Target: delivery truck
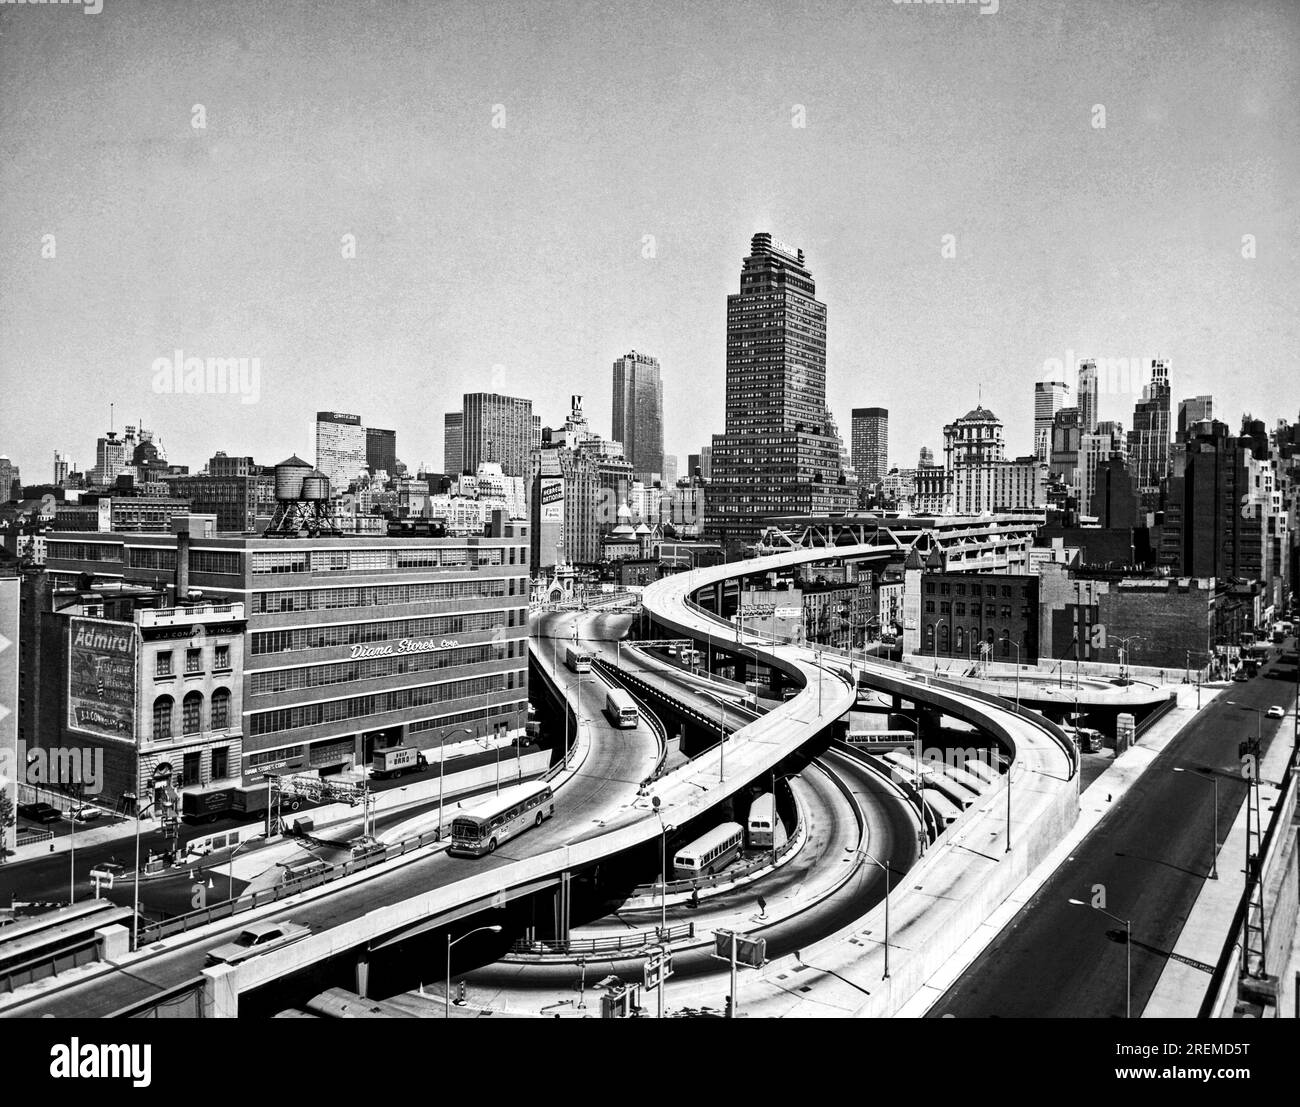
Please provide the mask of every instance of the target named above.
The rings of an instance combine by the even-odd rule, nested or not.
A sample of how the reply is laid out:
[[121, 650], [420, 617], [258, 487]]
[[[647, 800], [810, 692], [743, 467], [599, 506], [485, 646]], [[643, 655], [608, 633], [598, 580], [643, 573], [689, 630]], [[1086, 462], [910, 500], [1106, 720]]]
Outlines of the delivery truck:
[[426, 766], [419, 750], [413, 747], [396, 746], [374, 752], [371, 776], [376, 779], [386, 779], [399, 777], [409, 772], [423, 772]]
[[[211, 823], [223, 816], [260, 815], [267, 811], [268, 787], [264, 782], [249, 785], [219, 785], [205, 789], [187, 790], [181, 793], [181, 813], [184, 820], [191, 823]], [[303, 799], [297, 795], [281, 794], [280, 807], [282, 812], [296, 812], [303, 804]]]

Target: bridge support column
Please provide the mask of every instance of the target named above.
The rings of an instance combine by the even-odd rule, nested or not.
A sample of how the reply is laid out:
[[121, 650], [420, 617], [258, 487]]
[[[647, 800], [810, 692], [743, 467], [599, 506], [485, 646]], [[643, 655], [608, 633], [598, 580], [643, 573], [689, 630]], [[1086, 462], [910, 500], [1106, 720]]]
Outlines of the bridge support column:
[[202, 969], [201, 975], [203, 979], [202, 996], [202, 1010], [204, 1018], [238, 1018], [238, 966], [224, 964]]
[[355, 971], [356, 994], [362, 998], [368, 998], [367, 994], [370, 964], [368, 950], [358, 955]]
[[571, 873], [566, 871], [560, 874], [560, 882], [554, 893], [554, 937], [557, 942], [568, 942], [570, 933], [571, 891]]

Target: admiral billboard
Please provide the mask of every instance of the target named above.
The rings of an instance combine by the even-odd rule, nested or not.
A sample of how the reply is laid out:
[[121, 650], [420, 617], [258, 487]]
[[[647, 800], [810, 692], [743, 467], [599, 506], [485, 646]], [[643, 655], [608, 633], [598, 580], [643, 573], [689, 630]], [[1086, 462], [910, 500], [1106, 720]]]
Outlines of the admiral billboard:
[[69, 712], [67, 725], [72, 731], [133, 742], [136, 734], [136, 673], [138, 661], [138, 636], [135, 624], [74, 616], [70, 621], [68, 696]]

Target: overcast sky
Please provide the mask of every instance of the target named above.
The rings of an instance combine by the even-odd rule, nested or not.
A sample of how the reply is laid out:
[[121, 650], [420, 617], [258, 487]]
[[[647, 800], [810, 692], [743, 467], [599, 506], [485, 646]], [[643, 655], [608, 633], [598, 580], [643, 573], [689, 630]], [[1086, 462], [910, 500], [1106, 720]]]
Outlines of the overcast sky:
[[[865, 0], [836, 3], [423, 3], [392, 0], [104, 0], [98, 15], [74, 6], [0, 6], [0, 445], [30, 482], [50, 480], [56, 447], [87, 469], [115, 402], [118, 425], [141, 420], [160, 435], [171, 460], [198, 469], [217, 448], [272, 464], [294, 451], [314, 458], [310, 426], [317, 408], [359, 413], [366, 424], [396, 428], [399, 458], [441, 468], [442, 416], [469, 389], [529, 396], [546, 424], [561, 422], [570, 392], [582, 393], [597, 429], [609, 434], [612, 360], [635, 348], [663, 365], [666, 449], [683, 459], [723, 428], [726, 299], [757, 229], [802, 247], [828, 310], [828, 397], [844, 433], [854, 405], [891, 409], [891, 461], [909, 466], [924, 443], [941, 455], [942, 425], [982, 401], [1005, 421], [1010, 452], [1031, 449], [1032, 387], [1051, 358], [1169, 357], [1174, 398], [1213, 392], [1219, 417], [1297, 418], [1300, 5], [1293, 2], [1001, 0], [998, 11]], [[260, 358], [258, 399], [158, 393], [152, 364], [179, 348], [188, 356]], [[1101, 396], [1101, 416], [1131, 423], [1133, 392]]]

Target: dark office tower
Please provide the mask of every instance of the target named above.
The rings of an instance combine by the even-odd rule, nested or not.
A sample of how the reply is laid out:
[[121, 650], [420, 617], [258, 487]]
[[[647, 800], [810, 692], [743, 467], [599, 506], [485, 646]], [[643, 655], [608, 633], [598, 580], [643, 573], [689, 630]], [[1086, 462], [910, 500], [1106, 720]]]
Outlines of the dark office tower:
[[701, 467], [701, 455], [697, 453], [687, 455], [687, 471], [686, 476], [690, 479], [694, 480], [697, 476], [702, 476]]
[[457, 476], [463, 471], [464, 463], [463, 412], [445, 412], [444, 419], [444, 455], [443, 470], [449, 476]]
[[1135, 405], [1133, 428], [1128, 432], [1128, 460], [1133, 482], [1139, 496], [1142, 512], [1159, 510], [1161, 485], [1170, 472], [1170, 387], [1167, 364], [1160, 359], [1152, 362], [1152, 378], [1143, 391], [1142, 399]]
[[1213, 420], [1199, 424], [1187, 442], [1183, 474], [1170, 480], [1160, 542], [1161, 563], [1172, 573], [1183, 576], [1268, 580], [1274, 568], [1265, 537], [1274, 522], [1269, 496], [1260, 494], [1261, 477], [1268, 469], [1267, 454], [1262, 464], [1254, 458], [1249, 439], [1232, 437], [1226, 425]]
[[856, 497], [840, 465], [841, 441], [830, 431], [826, 399], [826, 306], [815, 298], [815, 285], [801, 251], [775, 241], [769, 233], [757, 234], [752, 237], [750, 256], [743, 261], [739, 293], [728, 296], [725, 433], [713, 436], [710, 491], [706, 516], [709, 535], [732, 546], [755, 541], [769, 518], [785, 514], [823, 514], [850, 509]]
[[1095, 360], [1088, 359], [1080, 361], [1077, 386], [1077, 403], [1082, 419], [1082, 432], [1086, 434], [1096, 433], [1098, 423], [1098, 397], [1099, 391], [1098, 372]]
[[1185, 399], [1179, 402], [1176, 429], [1176, 439], [1181, 442], [1187, 441], [1197, 423], [1213, 421], [1213, 399], [1209, 394]]
[[530, 456], [534, 432], [531, 400], [486, 393], [466, 393], [463, 398], [463, 469], [474, 473], [483, 462], [500, 463], [504, 476], [529, 477], [531, 473]]
[[869, 407], [852, 409], [851, 444], [851, 461], [861, 487], [878, 487], [888, 470], [888, 410], [880, 407]]
[[636, 479], [649, 483], [663, 472], [663, 439], [662, 384], [660, 366], [656, 358], [633, 351], [613, 362], [612, 439], [622, 443], [625, 460], [630, 461]]
[[372, 475], [381, 469], [391, 477], [395, 476], [396, 460], [395, 431], [376, 428], [366, 427], [367, 468]]

